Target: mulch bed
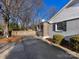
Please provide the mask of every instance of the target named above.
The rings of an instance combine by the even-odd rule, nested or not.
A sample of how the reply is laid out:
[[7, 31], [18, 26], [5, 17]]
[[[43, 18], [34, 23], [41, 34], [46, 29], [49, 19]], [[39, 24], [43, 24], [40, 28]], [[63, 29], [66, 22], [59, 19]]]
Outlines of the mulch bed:
[[17, 36], [15, 37], [3, 38], [0, 39], [0, 43], [7, 43], [16, 42], [21, 41], [19, 40], [23, 37]]
[[[60, 45], [71, 50], [76, 52], [79, 53], [79, 51], [77, 51], [74, 49], [72, 44], [65, 40], [64, 39]], [[45, 39], [53, 43], [54, 43], [53, 40], [54, 39], [49, 38]]]

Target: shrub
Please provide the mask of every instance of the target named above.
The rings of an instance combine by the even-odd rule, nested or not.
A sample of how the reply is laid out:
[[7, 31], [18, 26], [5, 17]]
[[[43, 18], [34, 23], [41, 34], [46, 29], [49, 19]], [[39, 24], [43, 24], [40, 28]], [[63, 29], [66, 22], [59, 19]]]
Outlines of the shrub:
[[61, 44], [61, 43], [64, 38], [64, 36], [60, 34], [56, 34], [54, 35], [53, 36], [53, 42], [57, 44]]
[[72, 43], [73, 47], [72, 48], [78, 51], [79, 49], [79, 35], [75, 35], [70, 38], [70, 42]]
[[79, 35], [75, 35], [70, 38], [73, 40], [79, 42]]

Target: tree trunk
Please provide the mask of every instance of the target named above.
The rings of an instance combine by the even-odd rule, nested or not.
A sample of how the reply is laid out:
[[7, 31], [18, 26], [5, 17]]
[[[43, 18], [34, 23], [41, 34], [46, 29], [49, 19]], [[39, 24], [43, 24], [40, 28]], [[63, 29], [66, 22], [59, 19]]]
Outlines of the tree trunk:
[[4, 14], [6, 15], [3, 15], [4, 20], [4, 24], [3, 31], [4, 37], [8, 38], [9, 36], [9, 28], [8, 30], [9, 26], [9, 18], [8, 14]]
[[8, 38], [9, 36], [8, 24], [9, 23], [4, 21], [4, 27], [3, 31], [4, 37]]

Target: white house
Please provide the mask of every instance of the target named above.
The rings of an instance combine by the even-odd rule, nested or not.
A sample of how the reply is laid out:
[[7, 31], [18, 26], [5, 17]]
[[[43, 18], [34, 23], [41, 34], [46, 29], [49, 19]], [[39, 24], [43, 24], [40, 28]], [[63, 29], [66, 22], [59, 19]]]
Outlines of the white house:
[[[49, 23], [48, 22], [49, 25], [47, 29], [48, 29], [47, 33], [49, 37], [53, 37], [54, 34], [61, 34], [65, 36], [70, 36], [74, 35], [79, 34], [79, 0], [72, 0], [69, 4], [64, 7], [59, 13], [58, 11], [58, 14], [53, 17], [48, 21]], [[44, 30], [45, 30], [45, 29], [44, 28]]]

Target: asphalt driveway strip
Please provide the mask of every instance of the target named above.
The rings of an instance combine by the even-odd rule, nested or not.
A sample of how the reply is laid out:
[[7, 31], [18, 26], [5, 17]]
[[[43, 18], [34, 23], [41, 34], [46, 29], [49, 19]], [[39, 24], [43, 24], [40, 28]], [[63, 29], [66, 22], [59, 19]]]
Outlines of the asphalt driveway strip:
[[[16, 45], [10, 52], [7, 56], [6, 59], [78, 59], [70, 55], [61, 49], [54, 46], [48, 44], [39, 39], [35, 39], [37, 38], [33, 39], [32, 38], [30, 39], [25, 38], [22, 42]], [[26, 40], [25, 41], [25, 39], [26, 39]]]

